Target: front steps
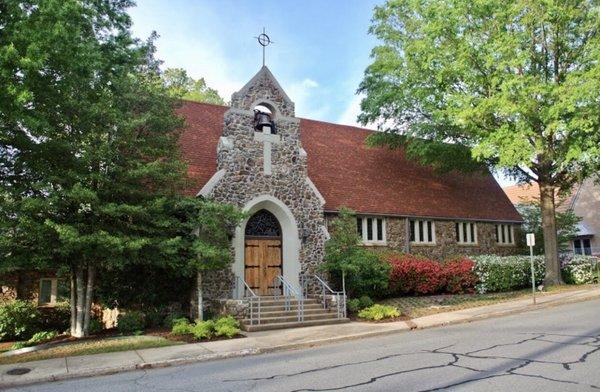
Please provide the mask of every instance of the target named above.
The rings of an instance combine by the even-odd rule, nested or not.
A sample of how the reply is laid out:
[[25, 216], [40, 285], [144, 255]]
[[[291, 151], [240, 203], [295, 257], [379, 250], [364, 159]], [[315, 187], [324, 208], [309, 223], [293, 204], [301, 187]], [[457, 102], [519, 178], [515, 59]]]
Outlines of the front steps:
[[[298, 309], [296, 300], [290, 300], [290, 310], [285, 310], [285, 299], [272, 297], [261, 297], [260, 316], [260, 324], [255, 323], [251, 326], [251, 321], [247, 319], [242, 320], [241, 327], [246, 331], [250, 332], [299, 327], [310, 326], [334, 324], [348, 322], [348, 318], [338, 318], [336, 309], [324, 309], [322, 304], [317, 299], [309, 298], [304, 300], [304, 321], [298, 321]], [[255, 301], [252, 305], [256, 316], [258, 307]]]

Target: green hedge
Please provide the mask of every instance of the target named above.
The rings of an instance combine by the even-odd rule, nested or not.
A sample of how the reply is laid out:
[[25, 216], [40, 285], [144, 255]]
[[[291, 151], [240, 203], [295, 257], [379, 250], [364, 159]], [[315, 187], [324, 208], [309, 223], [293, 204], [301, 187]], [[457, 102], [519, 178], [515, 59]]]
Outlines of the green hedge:
[[[476, 286], [476, 290], [480, 293], [504, 291], [510, 291], [527, 287], [531, 287], [531, 279], [530, 256], [507, 256], [483, 255], [471, 257], [475, 264], [474, 271], [479, 278], [479, 282]], [[543, 256], [534, 256], [534, 265], [536, 285], [542, 284], [545, 276], [545, 262]]]

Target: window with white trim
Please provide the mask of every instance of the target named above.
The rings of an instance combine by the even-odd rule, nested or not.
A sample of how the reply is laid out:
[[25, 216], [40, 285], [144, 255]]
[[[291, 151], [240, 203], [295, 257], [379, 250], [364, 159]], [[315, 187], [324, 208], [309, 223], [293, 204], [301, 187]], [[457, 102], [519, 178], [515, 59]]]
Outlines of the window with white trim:
[[410, 220], [410, 241], [414, 243], [433, 244], [435, 243], [436, 236], [435, 235], [435, 222], [428, 220]]
[[456, 233], [456, 237], [457, 243], [462, 244], [477, 244], [477, 227], [476, 223], [470, 222], [456, 222], [455, 225]]
[[364, 244], [386, 244], [386, 227], [384, 218], [376, 217], [357, 217], [357, 231], [359, 236]]
[[40, 278], [39, 290], [38, 303], [41, 306], [45, 306], [52, 305], [56, 304], [57, 300], [58, 283], [56, 278]]
[[496, 224], [496, 242], [499, 244], [514, 244], [514, 229], [513, 225], [507, 224]]

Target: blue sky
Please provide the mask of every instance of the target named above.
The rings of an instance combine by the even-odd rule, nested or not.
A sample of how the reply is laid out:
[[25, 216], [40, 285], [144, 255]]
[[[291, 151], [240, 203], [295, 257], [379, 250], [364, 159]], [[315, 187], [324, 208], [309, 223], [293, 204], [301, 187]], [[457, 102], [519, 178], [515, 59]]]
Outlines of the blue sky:
[[[374, 37], [368, 34], [373, 8], [384, 0], [279, 0], [138, 0], [138, 5], [130, 10], [133, 21], [133, 34], [140, 38], [146, 38], [155, 30], [160, 36], [157, 45], [157, 57], [164, 61], [164, 67], [184, 67], [193, 78], [204, 77], [210, 87], [216, 88], [226, 101], [258, 71], [262, 63], [262, 51], [255, 38], [264, 26], [274, 43], [267, 48], [266, 63], [289, 96], [296, 104], [296, 116], [356, 126], [356, 118], [359, 113], [360, 98], [355, 94], [365, 69], [370, 63], [370, 51], [377, 43]], [[502, 185], [511, 184], [510, 180], [497, 176]]]
[[194, 78], [202, 77], [228, 101], [232, 93], [242, 87], [260, 68], [262, 61], [262, 50], [254, 38], [265, 28], [275, 44], [268, 47], [266, 63], [296, 105], [296, 116], [353, 125], [359, 110], [359, 98], [354, 94], [370, 61], [370, 52], [377, 41], [368, 33], [373, 7], [382, 1], [362, 0], [330, 1], [246, 1], [138, 0], [138, 5], [130, 11], [134, 22], [133, 33], [140, 38], [146, 38], [154, 29], [159, 35], [157, 56], [164, 61], [164, 67], [182, 67]]

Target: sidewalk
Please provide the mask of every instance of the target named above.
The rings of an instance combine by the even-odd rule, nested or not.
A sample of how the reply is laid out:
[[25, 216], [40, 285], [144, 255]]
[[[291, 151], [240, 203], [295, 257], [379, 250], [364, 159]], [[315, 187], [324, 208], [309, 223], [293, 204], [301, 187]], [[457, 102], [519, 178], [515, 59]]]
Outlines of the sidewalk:
[[[418, 328], [426, 328], [466, 322], [574, 302], [600, 298], [600, 288], [595, 289], [572, 291], [548, 295], [538, 299], [538, 305], [533, 305], [531, 299], [516, 300], [497, 304], [432, 315], [407, 321], [374, 324], [362, 322], [249, 333], [246, 338], [121, 352], [61, 358], [25, 363], [5, 365], [0, 366], [0, 388], [43, 382], [90, 376], [106, 375], [126, 371], [169, 366], [218, 359], [243, 356], [276, 351], [310, 347], [347, 340], [391, 334]], [[6, 372], [16, 368], [25, 368], [32, 369], [29, 373], [18, 376], [7, 375]]]

